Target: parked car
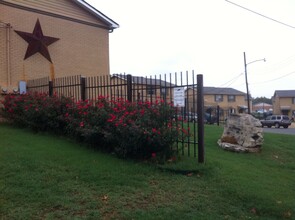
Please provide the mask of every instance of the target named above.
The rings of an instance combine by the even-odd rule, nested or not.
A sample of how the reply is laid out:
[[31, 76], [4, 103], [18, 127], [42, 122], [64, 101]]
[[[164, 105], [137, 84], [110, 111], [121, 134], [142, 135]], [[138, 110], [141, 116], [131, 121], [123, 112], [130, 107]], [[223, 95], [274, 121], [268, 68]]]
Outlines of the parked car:
[[185, 114], [178, 114], [173, 117], [174, 119], [179, 120], [184, 120], [190, 122], [197, 122], [197, 114], [195, 113], [189, 112]]
[[217, 117], [213, 115], [208, 114], [210, 113], [205, 113], [204, 117], [205, 115], [205, 120], [207, 124], [213, 124], [217, 122]]
[[[178, 114], [172, 117], [174, 118], [172, 119], [180, 121], [182, 120], [190, 122], [198, 122], [198, 118], [197, 113], [196, 113], [189, 112], [185, 115]], [[212, 115], [211, 115], [208, 113], [204, 113], [204, 123], [209, 124], [213, 124], [217, 122], [217, 120], [216, 116]]]
[[198, 116], [197, 118], [197, 113], [195, 113], [189, 112], [186, 117], [188, 121], [193, 122], [197, 122]]
[[269, 127], [269, 128], [273, 126], [276, 128], [282, 127], [287, 128], [291, 125], [291, 121], [288, 116], [284, 115], [270, 115], [272, 116], [267, 116], [266, 119], [262, 120], [260, 120], [262, 127]]
[[256, 118], [260, 120], [265, 119], [266, 119], [267, 116], [271, 116], [272, 114], [272, 112], [262, 112], [264, 113], [258, 112], [252, 112], [251, 115]]

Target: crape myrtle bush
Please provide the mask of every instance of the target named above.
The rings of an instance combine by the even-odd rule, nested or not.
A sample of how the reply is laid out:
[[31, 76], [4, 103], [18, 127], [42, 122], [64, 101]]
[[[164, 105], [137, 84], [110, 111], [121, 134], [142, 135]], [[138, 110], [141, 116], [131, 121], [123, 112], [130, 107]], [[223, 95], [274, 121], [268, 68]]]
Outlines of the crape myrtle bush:
[[154, 103], [148, 102], [143, 102], [133, 103], [120, 99], [112, 103], [114, 107], [111, 110], [110, 116], [107, 121], [107, 128], [109, 139], [113, 142], [115, 147], [114, 151], [119, 155], [124, 157], [139, 158], [145, 158], [152, 155], [154, 158], [157, 154], [159, 158], [164, 159], [169, 158], [175, 154], [172, 149], [172, 145], [178, 138], [179, 134], [184, 131], [178, 127], [176, 123], [171, 121], [171, 116], [174, 115], [174, 110], [172, 106], [166, 104], [162, 101], [155, 101]]
[[63, 97], [59, 98], [56, 96], [50, 97], [44, 93], [30, 93], [22, 95], [6, 95], [2, 103], [4, 107], [2, 112], [3, 116], [17, 125], [30, 128], [36, 131], [44, 131], [63, 132], [66, 125], [63, 116], [67, 110], [67, 106], [71, 101], [71, 99]]
[[69, 98], [53, 96], [51, 97], [44, 93], [30, 93], [22, 95], [7, 95], [2, 102], [3, 106], [2, 112], [3, 116], [13, 123], [22, 126], [31, 128], [37, 131], [49, 131], [61, 133], [75, 138], [97, 148], [106, 150], [124, 158], [147, 159], [151, 159], [159, 161], [164, 161], [173, 157], [174, 159], [177, 152], [174, 143], [180, 138], [186, 138], [190, 135], [188, 130], [181, 128], [177, 121], [170, 120], [175, 113], [175, 110], [172, 105], [168, 104], [163, 101], [156, 100], [155, 102], [129, 102], [123, 99], [110, 100], [105, 97], [99, 97], [95, 100], [89, 101], [90, 100], [75, 102]]

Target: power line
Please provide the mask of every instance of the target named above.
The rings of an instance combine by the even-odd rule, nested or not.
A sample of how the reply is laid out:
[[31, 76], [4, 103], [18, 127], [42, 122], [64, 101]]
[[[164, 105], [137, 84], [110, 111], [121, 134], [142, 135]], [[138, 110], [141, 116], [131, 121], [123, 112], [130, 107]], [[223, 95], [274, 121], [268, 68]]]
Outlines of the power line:
[[291, 25], [285, 23], [272, 18], [257, 12], [243, 6], [235, 3], [228, 0], [225, 0], [225, 1], [234, 5], [241, 8], [251, 12], [258, 15], [270, 20], [278, 23], [285, 26], [295, 29], [295, 27]]
[[262, 75], [269, 74], [271, 72], [275, 72], [288, 66], [294, 63], [295, 61], [295, 55], [293, 55], [281, 61], [276, 63], [269, 67], [263, 72], [257, 74]]
[[293, 71], [277, 78], [272, 79], [265, 81], [255, 83], [251, 83], [254, 85], [257, 84], [261, 84], [270, 82], [278, 80], [282, 78], [286, 77], [295, 73], [295, 71]]
[[232, 79], [220, 85], [219, 87], [222, 87], [226, 85], [229, 86], [233, 84], [242, 74], [243, 76], [243, 73], [240, 74], [236, 76]]

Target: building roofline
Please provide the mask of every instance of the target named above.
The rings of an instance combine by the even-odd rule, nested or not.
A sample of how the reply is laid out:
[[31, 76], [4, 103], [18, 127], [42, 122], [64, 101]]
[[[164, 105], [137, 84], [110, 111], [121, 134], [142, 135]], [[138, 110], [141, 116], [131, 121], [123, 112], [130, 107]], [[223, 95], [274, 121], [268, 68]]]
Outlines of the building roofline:
[[80, 23], [92, 26], [103, 28], [109, 30], [111, 33], [114, 29], [119, 28], [119, 24], [118, 24], [114, 21], [96, 9], [85, 1], [83, 0], [74, 0], [72, 1], [78, 5], [78, 7], [79, 7], [85, 10], [92, 15], [104, 23], [104, 25], [96, 24], [90, 22], [84, 21], [70, 17], [66, 17], [66, 16], [45, 11], [25, 6], [19, 5], [16, 3], [12, 3], [9, 1], [0, 0], [0, 4], [2, 4], [13, 7], [19, 8], [25, 10], [33, 11], [33, 12], [50, 16], [52, 16]]
[[[162, 79], [158, 78], [153, 78], [141, 76], [133, 76], [132, 74], [131, 79], [132, 77], [132, 83], [137, 84], [153, 86], [161, 86], [165, 87], [165, 86], [169, 87], [171, 86], [175, 86], [175, 85]], [[116, 77], [123, 80], [127, 80], [127, 75], [125, 74], [112, 74], [112, 77]]]
[[225, 95], [245, 95], [247, 94], [243, 92], [233, 88], [227, 87], [218, 87], [204, 86], [204, 91], [203, 93], [207, 95], [216, 95], [220, 94]]
[[111, 30], [118, 28], [119, 28], [119, 24], [114, 21], [105, 15], [101, 12], [96, 9], [88, 3], [86, 1], [82, 0], [74, 0], [74, 1], [90, 13], [107, 24], [108, 24]]
[[295, 90], [275, 90], [273, 97], [294, 97], [295, 95]]

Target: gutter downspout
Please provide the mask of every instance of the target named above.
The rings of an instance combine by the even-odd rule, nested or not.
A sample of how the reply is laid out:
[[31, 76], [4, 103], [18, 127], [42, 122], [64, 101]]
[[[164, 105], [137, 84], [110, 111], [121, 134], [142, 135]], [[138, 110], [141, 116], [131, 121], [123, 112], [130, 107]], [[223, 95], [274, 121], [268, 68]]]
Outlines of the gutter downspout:
[[10, 60], [10, 31], [11, 27], [10, 23], [7, 23], [6, 26], [6, 36], [7, 42], [6, 46], [7, 58], [7, 82], [9, 88], [11, 85], [11, 77]]

